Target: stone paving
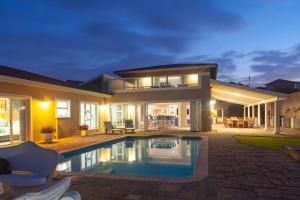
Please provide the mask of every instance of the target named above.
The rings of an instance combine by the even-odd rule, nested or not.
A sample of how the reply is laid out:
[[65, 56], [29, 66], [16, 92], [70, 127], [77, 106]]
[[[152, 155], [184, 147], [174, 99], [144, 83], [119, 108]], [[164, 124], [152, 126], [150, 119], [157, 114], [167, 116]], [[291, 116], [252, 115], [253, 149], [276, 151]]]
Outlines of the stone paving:
[[231, 136], [225, 135], [209, 135], [209, 177], [204, 181], [186, 184], [178, 184], [156, 183], [136, 181], [126, 181], [122, 180], [118, 181], [106, 179], [96, 179], [92, 177], [74, 177], [73, 182], [72, 189], [78, 190], [82, 194], [83, 199], [116, 200], [126, 199], [131, 200], [141, 199], [170, 200], [215, 199], [240, 199], [244, 200], [251, 199], [300, 199], [300, 164], [290, 158], [283, 153], [271, 151], [240, 143], [234, 140]]
[[[77, 176], [72, 176], [72, 190], [78, 190], [81, 194], [83, 200], [144, 200], [164, 200], [221, 199], [239, 199], [243, 200], [252, 199], [300, 199], [300, 164], [295, 161], [283, 153], [264, 149], [249, 145], [240, 143], [234, 139], [231, 134], [211, 133], [203, 134], [199, 133], [196, 135], [203, 135], [208, 136], [208, 145], [209, 177], [203, 181], [191, 183], [179, 184], [136, 181], [106, 179], [93, 177]], [[55, 179], [64, 178], [60, 176]], [[192, 133], [185, 133], [190, 135]]]

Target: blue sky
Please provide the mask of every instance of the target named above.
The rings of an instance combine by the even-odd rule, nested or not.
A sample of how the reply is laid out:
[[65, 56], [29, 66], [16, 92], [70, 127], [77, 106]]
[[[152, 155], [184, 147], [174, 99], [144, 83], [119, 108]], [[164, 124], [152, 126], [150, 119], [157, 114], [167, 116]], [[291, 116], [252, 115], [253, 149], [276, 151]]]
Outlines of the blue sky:
[[155, 65], [175, 63], [190, 63], [215, 62], [219, 64], [219, 70], [218, 79], [246, 83], [250, 74], [253, 86], [262, 85], [267, 82], [277, 78], [300, 80], [300, 0], [184, 0], [154, 0], [150, 1], [142, 0], [109, 0], [105, 1], [97, 0], [1, 0], [0, 5], [0, 64], [11, 66], [63, 79], [86, 80], [100, 73], [111, 73], [115, 70]]

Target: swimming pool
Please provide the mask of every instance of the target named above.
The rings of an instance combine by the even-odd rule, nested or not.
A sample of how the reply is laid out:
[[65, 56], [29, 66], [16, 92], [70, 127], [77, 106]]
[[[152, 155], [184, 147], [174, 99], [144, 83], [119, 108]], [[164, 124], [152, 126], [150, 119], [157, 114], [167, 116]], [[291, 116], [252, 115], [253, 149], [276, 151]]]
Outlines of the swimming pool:
[[64, 161], [58, 165], [58, 171], [78, 172], [98, 174], [147, 176], [181, 178], [191, 177], [197, 168], [197, 161], [199, 157], [201, 142], [201, 138], [169, 136], [153, 136], [151, 137], [126, 137], [87, 148], [63, 154], [64, 158]]

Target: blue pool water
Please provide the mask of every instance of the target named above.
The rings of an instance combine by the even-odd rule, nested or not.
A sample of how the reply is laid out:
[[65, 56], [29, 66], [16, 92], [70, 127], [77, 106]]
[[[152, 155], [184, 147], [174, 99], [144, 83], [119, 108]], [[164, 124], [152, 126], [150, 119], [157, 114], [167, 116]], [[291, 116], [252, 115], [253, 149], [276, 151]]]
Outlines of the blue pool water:
[[77, 151], [64, 154], [64, 161], [58, 165], [58, 171], [66, 171], [92, 173], [113, 174], [121, 174], [145, 176], [183, 177], [187, 177], [193, 174], [197, 161], [200, 145], [200, 138], [188, 138], [174, 137], [157, 136], [153, 137], [141, 138], [129, 137], [113, 141], [114, 142], [104, 143]]

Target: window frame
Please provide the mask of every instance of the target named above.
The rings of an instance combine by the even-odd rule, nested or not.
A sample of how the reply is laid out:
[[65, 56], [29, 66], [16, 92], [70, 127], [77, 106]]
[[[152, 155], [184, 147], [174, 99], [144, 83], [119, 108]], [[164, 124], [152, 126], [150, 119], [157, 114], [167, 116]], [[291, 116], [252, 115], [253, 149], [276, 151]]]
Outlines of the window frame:
[[[56, 105], [55, 103], [56, 108], [55, 106], [56, 112], [56, 118], [58, 119], [71, 118], [71, 100], [67, 99], [56, 99]], [[58, 113], [58, 108], [59, 110], [58, 106], [58, 102], [67, 102], [68, 108], [59, 108], [62, 109], [67, 109], [68, 111], [68, 116], [59, 116]]]
[[[96, 118], [95, 116], [96, 124], [95, 122], [96, 126], [97, 127], [91, 127], [90, 124], [86, 124], [87, 125], [89, 126], [88, 130], [95, 130], [99, 129], [99, 106], [97, 102], [87, 102], [83, 101], [79, 103], [79, 123], [80, 125], [84, 125], [85, 123], [82, 123], [81, 109], [81, 105], [83, 104], [85, 105], [87, 104], [92, 105], [96, 105], [96, 116], [95, 114]], [[85, 109], [85, 106], [84, 107]]]

